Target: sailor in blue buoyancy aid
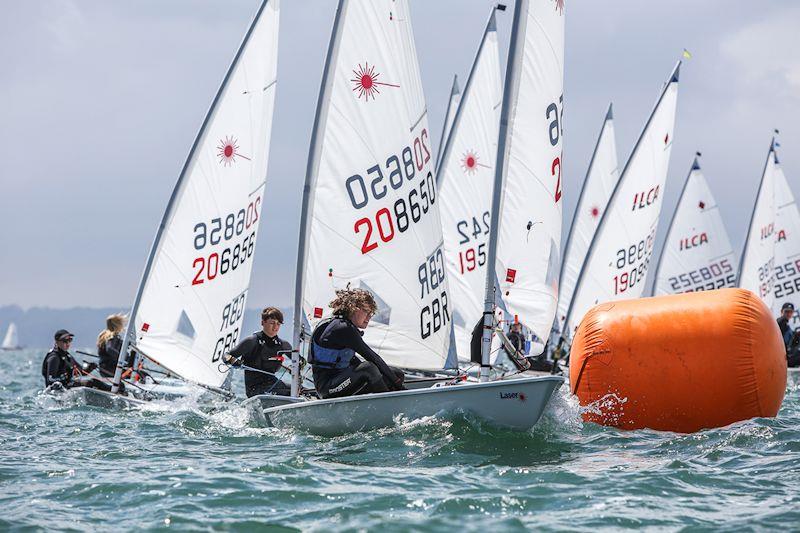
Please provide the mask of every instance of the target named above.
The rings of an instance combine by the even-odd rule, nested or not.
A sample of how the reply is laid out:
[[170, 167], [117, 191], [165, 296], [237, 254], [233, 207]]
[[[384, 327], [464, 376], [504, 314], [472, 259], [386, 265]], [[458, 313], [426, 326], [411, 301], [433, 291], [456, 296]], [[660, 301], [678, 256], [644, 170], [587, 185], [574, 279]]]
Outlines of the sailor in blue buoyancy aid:
[[[371, 293], [362, 289], [345, 289], [336, 291], [336, 297], [330, 304], [334, 316], [319, 323], [312, 334], [308, 361], [312, 364], [313, 376], [316, 390], [321, 398], [330, 398], [398, 390], [403, 390], [404, 375], [401, 370], [390, 366], [362, 340], [362, 330], [366, 328], [377, 307]], [[365, 358], [366, 362], [358, 358], [356, 353]]]

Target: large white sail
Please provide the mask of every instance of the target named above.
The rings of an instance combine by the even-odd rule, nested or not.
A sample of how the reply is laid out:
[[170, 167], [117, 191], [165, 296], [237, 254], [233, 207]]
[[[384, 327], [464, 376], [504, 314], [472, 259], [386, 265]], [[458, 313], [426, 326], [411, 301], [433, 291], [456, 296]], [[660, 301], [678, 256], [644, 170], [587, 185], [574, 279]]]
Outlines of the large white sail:
[[452, 125], [461, 100], [461, 90], [458, 81], [458, 76], [454, 74], [453, 82], [444, 121], [443, 127], [437, 151], [436, 161], [435, 161], [437, 169], [438, 168], [445, 142], [449, 136]]
[[653, 295], [662, 295], [716, 289], [735, 286], [737, 265], [735, 255], [717, 205], [699, 165], [696, 157], [687, 178], [672, 219], [656, 270]]
[[[777, 207], [776, 218], [775, 263], [775, 277], [773, 313], [776, 317], [780, 315], [780, 309], [783, 303], [790, 302], [796, 306], [800, 305], [800, 212], [776, 154], [775, 189], [775, 202]], [[796, 314], [793, 319], [792, 327], [798, 327], [800, 321]]]
[[218, 371], [220, 356], [235, 344], [240, 335], [264, 195], [277, 69], [279, 1], [268, 0], [261, 5], [223, 82], [192, 148], [161, 223], [133, 310], [136, 331], [135, 348], [158, 363], [188, 380], [210, 386], [222, 385], [227, 374]]
[[2, 343], [0, 346], [0, 348], [8, 350], [12, 350], [18, 348], [19, 346], [18, 336], [16, 324], [12, 322], [9, 325]]
[[779, 167], [775, 158], [774, 139], [770, 146], [754, 206], [748, 231], [742, 253], [739, 270], [738, 286], [751, 291], [763, 299], [768, 307], [773, 308], [775, 300], [774, 284], [775, 278], [775, 251], [776, 247], [775, 230], [776, 213], [775, 202], [775, 177]]
[[680, 61], [664, 86], [653, 110], [628, 160], [601, 220], [580, 272], [572, 301], [567, 313], [565, 334], [570, 338], [585, 314], [590, 308], [600, 302], [641, 297], [644, 289], [653, 250], [662, 203], [672, 144], [677, 100]]
[[365, 341], [389, 363], [406, 368], [439, 369], [445, 366], [450, 340], [451, 305], [448, 296], [439, 206], [440, 200], [435, 181], [432, 145], [407, 2], [403, 0], [340, 0], [327, 60], [312, 139], [303, 203], [298, 270], [296, 336], [304, 318], [313, 326], [328, 313], [335, 289], [351, 286], [371, 290], [380, 307], [365, 335]]
[[582, 265], [597, 228], [613, 191], [619, 179], [619, 171], [612, 106], [610, 103], [587, 172], [577, 205], [565, 247], [565, 251], [561, 268], [557, 317], [559, 327], [563, 330], [564, 321]]
[[[556, 310], [560, 261], [560, 246], [562, 215], [562, 131], [564, 43], [564, 0], [519, 0], [516, 5], [502, 107], [491, 222], [492, 235], [488, 257], [486, 305], [492, 305], [498, 295], [502, 299], [510, 320], [517, 320], [541, 338], [546, 338], [551, 328]], [[484, 334], [484, 349], [488, 349], [488, 338]], [[495, 286], [499, 291], [499, 295], [494, 294]]]
[[468, 361], [472, 328], [482, 315], [486, 273], [487, 253], [494, 168], [496, 161], [500, 106], [502, 99], [502, 83], [494, 7], [491, 12], [465, 87], [464, 94], [449, 135], [446, 139], [441, 161], [437, 171], [437, 181], [440, 194], [445, 253], [456, 350], [459, 359]]

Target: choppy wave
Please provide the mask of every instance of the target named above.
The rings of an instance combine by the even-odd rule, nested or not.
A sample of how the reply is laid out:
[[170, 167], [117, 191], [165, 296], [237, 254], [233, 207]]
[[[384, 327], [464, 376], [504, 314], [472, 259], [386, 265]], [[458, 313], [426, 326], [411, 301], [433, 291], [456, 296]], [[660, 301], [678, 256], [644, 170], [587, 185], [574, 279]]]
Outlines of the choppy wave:
[[800, 374], [791, 373], [783, 408], [776, 419], [756, 419], [689, 435], [650, 431], [626, 432], [583, 423], [577, 403], [563, 387], [537, 426], [527, 433], [500, 430], [462, 414], [411, 421], [400, 418], [394, 427], [335, 438], [324, 438], [258, 426], [239, 403], [197, 401], [157, 402], [122, 412], [88, 407], [78, 400], [58, 401], [41, 393], [38, 352], [4, 354], [0, 362], [0, 443], [3, 459], [0, 463], [0, 528], [238, 529], [248, 530], [267, 525], [300, 530], [373, 529], [477, 530], [635, 528], [796, 528], [800, 519]]

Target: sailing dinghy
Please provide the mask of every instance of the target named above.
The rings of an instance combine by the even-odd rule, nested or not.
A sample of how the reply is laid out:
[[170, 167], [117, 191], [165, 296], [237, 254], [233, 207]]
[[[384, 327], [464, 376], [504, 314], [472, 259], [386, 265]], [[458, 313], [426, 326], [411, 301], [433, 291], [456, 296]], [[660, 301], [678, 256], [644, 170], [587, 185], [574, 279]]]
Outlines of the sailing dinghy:
[[16, 324], [12, 322], [9, 325], [2, 343], [2, 345], [0, 345], [0, 349], [7, 351], [19, 350], [23, 348], [19, 344], [17, 329]]
[[[170, 198], [157, 232], [136, 294], [120, 354], [127, 354], [129, 348], [187, 382], [229, 397], [231, 393], [223, 388], [227, 379], [226, 368], [220, 365], [222, 355], [236, 344], [240, 336], [264, 196], [276, 82], [279, 14], [279, 0], [265, 0], [260, 6], [224, 79], [197, 136]], [[120, 357], [111, 393], [90, 389], [83, 392], [102, 405], [125, 403], [117, 393], [122, 379], [124, 357]], [[139, 391], [140, 385], [128, 383], [127, 391]], [[149, 393], [159, 393], [156, 385]]]
[[600, 302], [640, 298], [643, 293], [653, 251], [668, 170], [673, 138], [678, 91], [680, 62], [678, 62], [667, 81], [624, 168], [603, 214], [576, 281], [574, 293], [566, 314], [564, 334], [567, 339], [571, 338], [587, 311]]
[[712, 194], [696, 157], [691, 167], [670, 224], [665, 242], [655, 271], [653, 292], [655, 296], [733, 287], [736, 281], [736, 264], [735, 255], [716, 202]]
[[[312, 138], [303, 202], [297, 274], [295, 323], [296, 347], [305, 342], [308, 330], [325, 315], [325, 307], [338, 287], [355, 286], [373, 291], [379, 306], [374, 325], [365, 331], [365, 339], [390, 364], [407, 368], [440, 370], [456, 363], [448, 358], [450, 313], [437, 190], [433, 172], [425, 108], [407, 3], [403, 0], [340, 0], [328, 52]], [[331, 435], [394, 425], [400, 419], [414, 419], [451, 411], [468, 412], [490, 423], [521, 430], [529, 429], [537, 422], [554, 391], [564, 382], [560, 377], [548, 376], [477, 383], [458, 380], [459, 384], [330, 399], [255, 397], [245, 401], [267, 425]], [[547, 0], [518, 0], [509, 63], [517, 87], [522, 64], [539, 72], [530, 47], [534, 45], [545, 55], [539, 28], [557, 26], [555, 42], [560, 55], [563, 51], [563, 15]], [[560, 68], [556, 98], [561, 94]]]
[[770, 309], [774, 308], [776, 304], [774, 287], [775, 279], [775, 252], [776, 248], [775, 227], [776, 217], [775, 198], [776, 176], [781, 170], [775, 153], [775, 138], [771, 142], [761, 179], [742, 253], [739, 269], [738, 286], [749, 290], [759, 296]]

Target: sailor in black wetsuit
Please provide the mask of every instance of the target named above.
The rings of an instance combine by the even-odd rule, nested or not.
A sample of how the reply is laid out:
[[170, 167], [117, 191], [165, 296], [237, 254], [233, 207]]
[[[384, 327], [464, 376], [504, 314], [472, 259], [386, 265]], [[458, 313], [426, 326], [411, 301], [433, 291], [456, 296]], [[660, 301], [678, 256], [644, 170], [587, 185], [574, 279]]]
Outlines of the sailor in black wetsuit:
[[55, 346], [46, 355], [42, 364], [42, 374], [45, 380], [45, 387], [54, 386], [64, 388], [68, 388], [86, 386], [111, 391], [111, 384], [99, 380], [89, 375], [90, 369], [79, 364], [68, 351], [75, 336], [63, 328], [54, 334]]
[[[316, 390], [321, 398], [332, 398], [363, 394], [403, 390], [404, 373], [400, 370], [389, 365], [362, 340], [363, 331], [378, 307], [369, 291], [361, 289], [336, 290], [336, 297], [330, 304], [334, 316], [319, 323], [312, 334], [309, 356]], [[367, 361], [359, 360], [356, 353], [364, 357]]]
[[281, 368], [281, 355], [289, 355], [278, 352], [291, 352], [291, 344], [277, 336], [283, 321], [283, 313], [275, 307], [267, 307], [262, 311], [261, 318], [262, 330], [244, 339], [227, 354], [224, 359], [226, 363], [234, 366], [243, 365], [254, 370], [245, 369], [245, 385], [247, 397], [264, 394], [290, 395], [290, 388], [274, 374]]
[[[97, 341], [97, 346], [99, 358], [99, 371], [101, 376], [108, 377], [114, 377], [121, 348], [123, 343], [121, 335], [125, 324], [125, 316], [120, 314], [112, 314], [106, 318], [106, 329], [99, 334]], [[127, 361], [126, 368], [130, 367], [131, 362]]]

